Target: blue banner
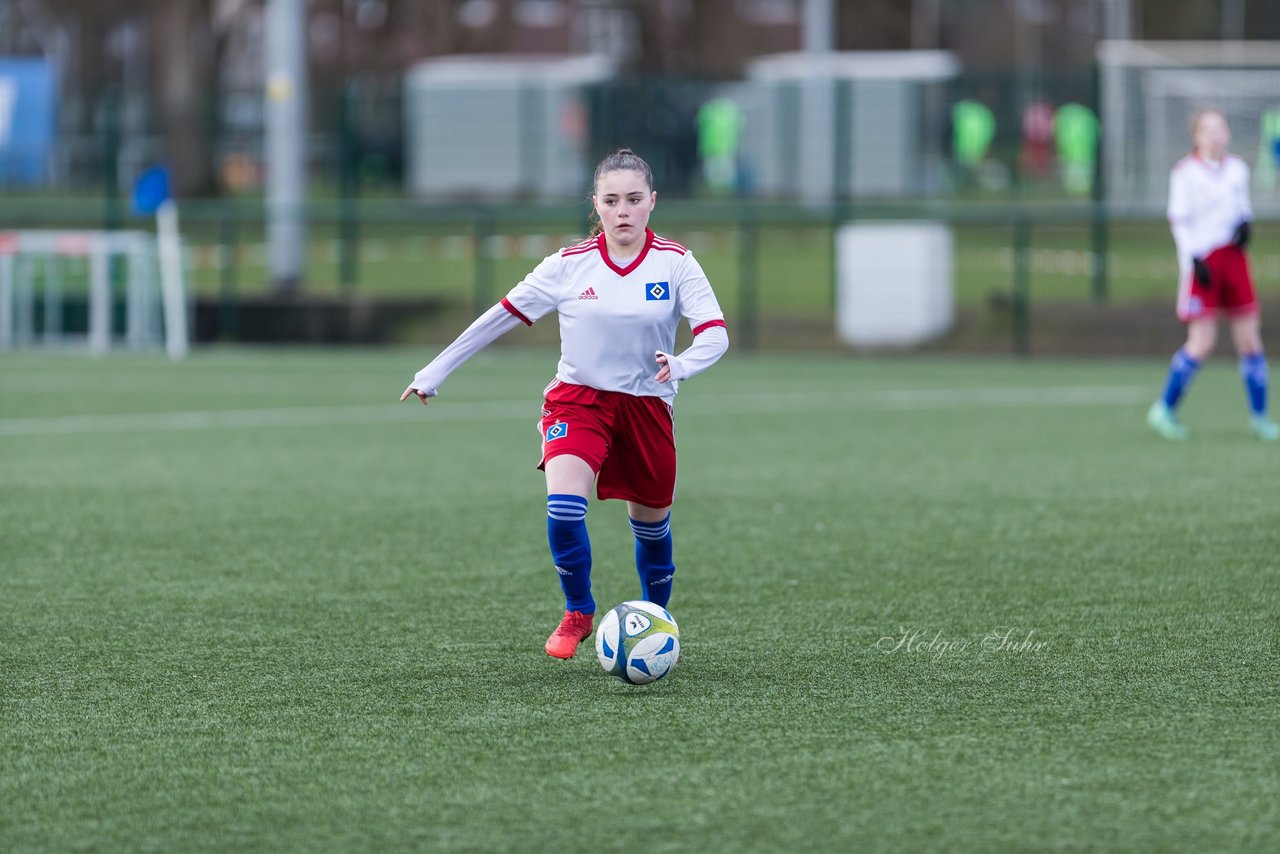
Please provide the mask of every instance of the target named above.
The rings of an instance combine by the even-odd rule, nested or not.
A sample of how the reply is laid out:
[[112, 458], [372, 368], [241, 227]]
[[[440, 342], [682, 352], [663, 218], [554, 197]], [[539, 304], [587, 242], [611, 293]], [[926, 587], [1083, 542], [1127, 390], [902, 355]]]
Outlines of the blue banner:
[[56, 77], [52, 64], [41, 58], [0, 57], [0, 185], [37, 185], [46, 180], [55, 136], [55, 115], [57, 94]]

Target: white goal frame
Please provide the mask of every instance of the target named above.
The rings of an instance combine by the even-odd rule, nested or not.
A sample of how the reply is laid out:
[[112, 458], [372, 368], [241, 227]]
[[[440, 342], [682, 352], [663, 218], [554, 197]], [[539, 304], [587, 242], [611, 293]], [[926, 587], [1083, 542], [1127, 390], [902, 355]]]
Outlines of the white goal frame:
[[[129, 350], [145, 350], [162, 345], [172, 359], [184, 358], [189, 348], [186, 295], [181, 262], [175, 263], [171, 257], [181, 250], [167, 247], [156, 236], [138, 231], [48, 230], [0, 231], [0, 351], [37, 346], [63, 346], [76, 343], [62, 333], [63, 279], [61, 265], [73, 259], [88, 263], [88, 329], [84, 342], [90, 355], [105, 356], [118, 338]], [[112, 260], [122, 258], [125, 310], [124, 327], [119, 336], [113, 328]], [[35, 301], [39, 289], [44, 305], [44, 325], [39, 335], [35, 328]]]
[[[1190, 150], [1187, 122], [1191, 109], [1216, 106], [1231, 114], [1239, 102], [1280, 110], [1280, 41], [1101, 41], [1097, 49], [1106, 195], [1111, 203], [1152, 212], [1163, 209], [1167, 199], [1169, 171], [1178, 158]], [[1234, 120], [1232, 152], [1243, 158], [1255, 172], [1274, 173], [1275, 162], [1259, 164], [1259, 128]], [[1280, 216], [1280, 194], [1275, 187], [1255, 184], [1254, 207], [1263, 215]]]

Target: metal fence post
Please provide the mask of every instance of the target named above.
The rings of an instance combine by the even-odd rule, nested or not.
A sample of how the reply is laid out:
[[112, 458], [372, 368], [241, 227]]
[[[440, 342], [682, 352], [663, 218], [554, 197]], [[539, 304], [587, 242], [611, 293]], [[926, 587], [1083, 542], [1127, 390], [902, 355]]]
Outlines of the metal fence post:
[[1091, 249], [1092, 295], [1095, 302], [1104, 303], [1108, 299], [1109, 287], [1108, 252], [1109, 248], [1109, 224], [1105, 201], [1097, 199], [1092, 203], [1091, 220]]
[[239, 216], [230, 202], [224, 201], [221, 207], [219, 221], [221, 261], [219, 275], [219, 302], [218, 337], [223, 340], [235, 340], [238, 336], [238, 312], [235, 304], [238, 290], [239, 232]]
[[120, 112], [119, 97], [115, 89], [110, 89], [102, 97], [100, 103], [102, 156], [103, 166], [103, 228], [108, 231], [119, 230], [123, 220], [121, 189], [119, 179], [119, 158], [121, 145], [120, 132]]
[[[120, 182], [121, 118], [122, 103], [120, 93], [112, 87], [102, 96], [102, 135], [104, 223], [103, 227], [108, 233], [123, 228], [124, 214], [124, 202]], [[113, 253], [107, 253], [108, 288], [112, 290], [124, 280], [124, 260]]]
[[841, 227], [852, 220], [855, 214], [856, 183], [857, 179], [853, 129], [853, 102], [855, 89], [853, 80], [841, 79], [836, 82], [834, 112], [835, 120], [835, 160], [834, 169], [836, 189], [832, 207], [832, 221], [830, 239], [831, 274], [829, 293], [829, 304], [834, 318], [838, 309], [839, 297], [839, 279], [837, 239]]
[[493, 217], [490, 211], [482, 208], [477, 211], [474, 222], [474, 274], [473, 287], [474, 313], [478, 316], [490, 307], [493, 279], [493, 261], [490, 251], [490, 244], [494, 229]]
[[348, 294], [358, 285], [358, 234], [359, 220], [357, 208], [358, 180], [358, 157], [352, 109], [351, 83], [344, 80], [339, 93], [339, 190], [340, 204], [339, 225], [340, 235], [339, 284], [343, 292]]
[[1029, 248], [1031, 229], [1030, 222], [1024, 211], [1018, 210], [1013, 217], [1013, 236], [1012, 331], [1014, 352], [1020, 355], [1028, 355], [1030, 351], [1030, 303]]
[[756, 223], [750, 211], [743, 205], [739, 223], [738, 264], [739, 290], [738, 294], [739, 310], [739, 323], [741, 327], [741, 345], [744, 350], [753, 351], [757, 348], [759, 319], [758, 314], [758, 244]]
[[[1109, 222], [1106, 203], [1105, 166], [1105, 147], [1103, 143], [1104, 130], [1099, 122], [1095, 142], [1094, 174], [1092, 184], [1091, 234], [1092, 272], [1092, 294], [1095, 302], [1101, 303], [1107, 301], [1109, 288], [1108, 254]], [[1099, 64], [1095, 61], [1093, 68], [1094, 103], [1101, 105], [1101, 73]]]
[[835, 124], [834, 131], [834, 169], [835, 199], [838, 205], [848, 204], [855, 193], [856, 171], [854, 161], [854, 142], [852, 130], [852, 103], [854, 88], [852, 81], [845, 79], [837, 79], [834, 88], [833, 120]]

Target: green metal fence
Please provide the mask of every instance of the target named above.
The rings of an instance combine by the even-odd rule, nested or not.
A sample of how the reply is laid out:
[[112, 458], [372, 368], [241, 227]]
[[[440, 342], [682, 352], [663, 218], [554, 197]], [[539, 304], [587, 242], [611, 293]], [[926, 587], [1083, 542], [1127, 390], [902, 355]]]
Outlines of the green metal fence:
[[[954, 235], [954, 288], [959, 310], [997, 318], [1008, 327], [1008, 347], [1023, 353], [1032, 348], [1031, 309], [1055, 305], [1172, 305], [1177, 280], [1173, 247], [1165, 222], [1126, 211], [1107, 211], [1094, 204], [970, 204], [946, 203], [840, 206], [816, 209], [787, 204], [724, 202], [660, 202], [651, 221], [658, 232], [689, 245], [707, 272], [735, 330], [735, 345], [747, 349], [781, 346], [836, 346], [834, 319], [837, 295], [834, 231], [844, 222], [933, 221], [948, 224]], [[484, 205], [421, 205], [403, 201], [348, 198], [314, 202], [298, 214], [307, 221], [307, 264], [302, 299], [427, 302], [460, 320], [491, 305], [548, 254], [585, 236], [587, 207], [585, 199], [556, 204]], [[181, 214], [190, 283], [201, 303], [218, 305], [221, 336], [234, 340], [237, 304], [271, 295], [262, 200], [184, 202]], [[10, 199], [0, 210], [0, 229], [148, 227], [146, 220], [105, 214], [101, 200]], [[1270, 223], [1262, 222], [1252, 255], [1255, 277], [1265, 298], [1280, 282], [1280, 258]], [[77, 279], [72, 270], [66, 278], [72, 296]]]

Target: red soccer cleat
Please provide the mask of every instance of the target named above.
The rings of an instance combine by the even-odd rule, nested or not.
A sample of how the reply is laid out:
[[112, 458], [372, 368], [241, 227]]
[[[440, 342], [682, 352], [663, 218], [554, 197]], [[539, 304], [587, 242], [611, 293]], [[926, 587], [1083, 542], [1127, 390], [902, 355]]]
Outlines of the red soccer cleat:
[[575, 655], [578, 645], [592, 634], [594, 616], [576, 611], [566, 611], [560, 624], [547, 640], [545, 648], [548, 655], [562, 659], [569, 659]]

